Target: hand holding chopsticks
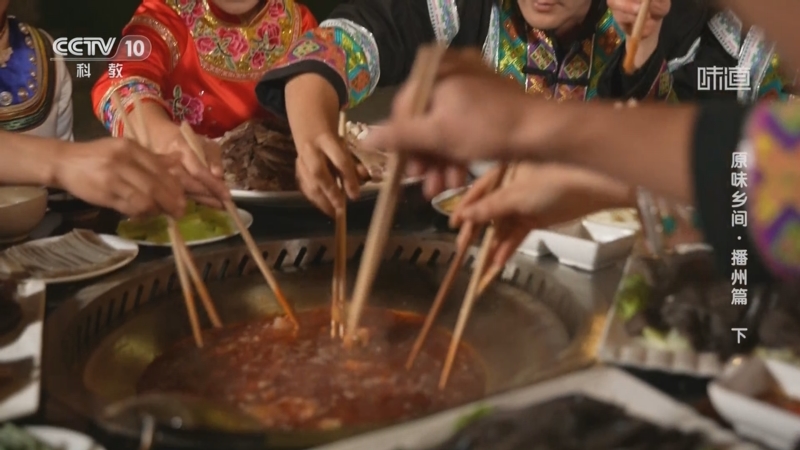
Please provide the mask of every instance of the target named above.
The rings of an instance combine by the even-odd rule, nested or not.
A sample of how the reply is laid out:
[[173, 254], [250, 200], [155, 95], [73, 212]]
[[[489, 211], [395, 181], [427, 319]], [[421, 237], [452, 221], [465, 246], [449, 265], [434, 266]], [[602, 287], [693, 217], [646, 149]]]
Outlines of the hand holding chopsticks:
[[[254, 261], [270, 287], [274, 293], [279, 303], [286, 314], [295, 327], [299, 329], [299, 323], [292, 307], [281, 290], [276, 278], [267, 265], [265, 260], [255, 241], [247, 228], [242, 221], [235, 204], [230, 200], [224, 200], [225, 209], [234, 221]], [[199, 138], [190, 127], [188, 123], [184, 122], [181, 125], [181, 131], [191, 147], [204, 165], [206, 161]]]
[[623, 70], [629, 75], [635, 72], [635, 58], [641, 42], [645, 23], [650, 13], [651, 0], [642, 0], [639, 11], [636, 18], [630, 39], [627, 43], [626, 54], [623, 63]]
[[[345, 345], [352, 345], [367, 299], [371, 292], [372, 287], [393, 220], [397, 204], [401, 179], [406, 167], [406, 154], [393, 152], [390, 157], [387, 175], [381, 188], [368, 233], [348, 315], [345, 339]], [[446, 50], [443, 45], [421, 47], [419, 51], [410, 75], [409, 80], [415, 87], [410, 114], [419, 115], [425, 111], [437, 74], [439, 63]]]
[[[192, 283], [199, 295], [213, 326], [217, 328], [221, 327], [221, 322], [200, 274], [182, 237], [174, 218], [168, 216], [168, 232], [172, 245], [172, 249], [177, 271], [195, 342], [198, 347], [203, 347], [202, 335], [192, 293]], [[128, 130], [128, 135], [135, 139], [145, 148], [150, 148], [150, 141], [138, 102], [134, 107], [138, 128], [140, 135], [136, 135], [133, 131], [134, 129], [117, 93], [112, 96], [112, 102], [121, 116], [125, 130]]]

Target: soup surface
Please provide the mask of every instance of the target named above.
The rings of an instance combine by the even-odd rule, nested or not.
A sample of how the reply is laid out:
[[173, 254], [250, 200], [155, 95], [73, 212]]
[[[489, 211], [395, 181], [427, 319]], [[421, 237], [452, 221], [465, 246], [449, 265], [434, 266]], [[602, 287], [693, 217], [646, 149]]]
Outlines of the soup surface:
[[139, 382], [139, 393], [156, 392], [190, 394], [235, 406], [257, 418], [268, 428], [288, 431], [302, 429], [332, 429], [357, 425], [374, 425], [406, 420], [476, 400], [484, 394], [486, 387], [486, 373], [475, 352], [462, 344], [446, 389], [438, 390], [438, 381], [451, 336], [442, 330], [432, 330], [412, 369], [406, 372], [404, 365], [424, 318], [415, 314], [380, 309], [366, 310], [362, 321], [367, 335], [366, 344], [349, 350], [344, 349], [341, 340], [330, 337], [330, 313], [328, 308], [299, 312], [300, 331], [295, 334], [289, 321], [280, 316], [205, 332], [203, 349], [198, 349], [191, 338], [180, 342], [156, 359], [146, 370]]

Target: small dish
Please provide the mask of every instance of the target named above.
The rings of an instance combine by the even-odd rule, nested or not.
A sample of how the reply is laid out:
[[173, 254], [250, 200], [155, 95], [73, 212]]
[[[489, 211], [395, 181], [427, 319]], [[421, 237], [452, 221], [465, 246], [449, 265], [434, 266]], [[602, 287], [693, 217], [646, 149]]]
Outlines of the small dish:
[[603, 268], [628, 255], [633, 247], [636, 237], [635, 231], [592, 223], [585, 223], [581, 220], [576, 220], [549, 230], [539, 230], [544, 245], [556, 256], [561, 264], [588, 271], [594, 271]]
[[545, 256], [551, 253], [545, 244], [543, 235], [542, 234], [542, 230], [535, 230], [530, 232], [518, 249], [519, 252], [527, 256], [536, 258]]
[[446, 217], [450, 217], [457, 207], [466, 192], [469, 188], [469, 186], [457, 188], [447, 190], [437, 195], [431, 200], [431, 204], [435, 210]]
[[780, 391], [790, 400], [800, 401], [800, 368], [777, 360], [757, 358], [736, 358], [729, 363], [721, 376], [710, 384], [708, 390], [709, 396], [716, 411], [732, 425], [739, 434], [760, 441], [775, 449], [792, 450], [800, 438], [800, 415], [788, 411], [765, 401], [761, 396], [768, 395], [776, 389]]
[[[228, 217], [230, 223], [231, 233], [225, 235], [212, 237], [212, 238], [196, 240], [192, 241], [188, 240], [184, 243], [189, 247], [204, 245], [225, 240], [240, 234], [239, 229], [230, 217]], [[247, 230], [251, 227], [254, 221], [253, 216], [248, 212], [242, 209], [237, 209], [238, 213], [242, 222]], [[164, 243], [141, 240], [127, 240], [128, 242], [132, 242], [141, 246], [154, 247], [171, 247], [171, 243], [169, 242]], [[118, 239], [125, 239], [121, 237]]]
[[35, 229], [45, 216], [47, 208], [47, 190], [43, 188], [19, 186], [0, 187], [0, 243], [12, 243], [21, 241], [28, 237], [29, 233]]

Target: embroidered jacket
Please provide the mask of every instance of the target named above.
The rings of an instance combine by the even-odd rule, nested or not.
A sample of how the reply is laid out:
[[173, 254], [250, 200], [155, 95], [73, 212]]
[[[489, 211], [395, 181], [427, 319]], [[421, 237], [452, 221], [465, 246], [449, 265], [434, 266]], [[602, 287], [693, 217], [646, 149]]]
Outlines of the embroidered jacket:
[[121, 77], [111, 78], [110, 73], [103, 76], [94, 87], [92, 98], [96, 115], [114, 135], [121, 135], [122, 123], [110, 100], [112, 92], [120, 92], [124, 109], [131, 110], [135, 99], [159, 103], [177, 121], [187, 120], [196, 132], [213, 138], [221, 135], [262, 112], [253, 93], [254, 87], [263, 74], [286, 52], [297, 38], [318, 24], [307, 9], [293, 0], [269, 0], [262, 11], [249, 23], [243, 24], [238, 18], [229, 16], [217, 8], [211, 0], [144, 0], [124, 30], [122, 35], [143, 35], [151, 41], [153, 51], [143, 62], [123, 62]]
[[13, 52], [4, 67], [0, 67], [0, 129], [12, 132], [22, 132], [43, 137], [72, 140], [73, 136], [72, 124], [73, 120], [71, 79], [63, 61], [53, 58], [52, 38], [43, 31], [25, 24], [10, 16], [8, 22], [9, 43]]
[[707, 11], [693, 0], [675, 0], [663, 28], [658, 50], [642, 68], [630, 77], [621, 75], [621, 64], [624, 57], [623, 35], [614, 21], [603, 0], [594, 0], [583, 27], [584, 35], [570, 48], [562, 48], [549, 32], [529, 29], [517, 9], [516, 0], [354, 0], [336, 8], [329, 19], [295, 43], [287, 54], [267, 74], [257, 89], [258, 97], [267, 108], [284, 114], [283, 91], [285, 80], [300, 73], [315, 72], [327, 78], [338, 90], [342, 106], [352, 107], [364, 100], [376, 87], [399, 84], [407, 77], [418, 45], [435, 40], [456, 47], [481, 47], [486, 60], [498, 72], [519, 82], [527, 91], [558, 99], [576, 99], [587, 100], [598, 97], [677, 100], [675, 75], [668, 70], [682, 67], [678, 58], [687, 54], [709, 18]]

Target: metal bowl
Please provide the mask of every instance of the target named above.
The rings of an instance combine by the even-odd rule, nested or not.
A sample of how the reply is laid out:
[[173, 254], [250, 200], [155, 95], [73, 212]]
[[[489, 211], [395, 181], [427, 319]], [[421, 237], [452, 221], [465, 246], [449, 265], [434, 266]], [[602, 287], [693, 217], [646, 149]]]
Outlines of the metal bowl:
[[[97, 420], [108, 407], [136, 396], [135, 385], [147, 365], [172, 344], [191, 335], [172, 261], [165, 260], [115, 275], [100, 284], [83, 289], [53, 313], [47, 321], [43, 375], [48, 393], [81, 416]], [[593, 312], [575, 298], [568, 289], [541, 270], [514, 259], [506, 271], [504, 281], [491, 288], [475, 308], [464, 337], [484, 361], [488, 372], [487, 396], [528, 384], [588, 365], [594, 360], [590, 344], [599, 338]], [[376, 281], [370, 305], [426, 313], [455, 250], [454, 243], [410, 237], [391, 237], [386, 248], [385, 258]], [[225, 324], [276, 314], [280, 309], [243, 246], [195, 252], [195, 257]], [[260, 244], [268, 263], [279, 269], [276, 275], [287, 297], [293, 300], [298, 310], [328, 305], [330, 293], [332, 238]], [[372, 429], [372, 427], [322, 432], [277, 433], [264, 430], [263, 448], [304, 448], [336, 440]], [[437, 323], [452, 330], [474, 258], [474, 252], [466, 261]], [[235, 439], [220, 447], [211, 447], [205, 435], [179, 430], [181, 435], [159, 432], [154, 438], [177, 448], [234, 448]], [[348, 237], [349, 266], [355, 269], [363, 247], [363, 237]], [[118, 429], [113, 432], [136, 438], [140, 430]], [[221, 425], [213, 431], [237, 436]]]

